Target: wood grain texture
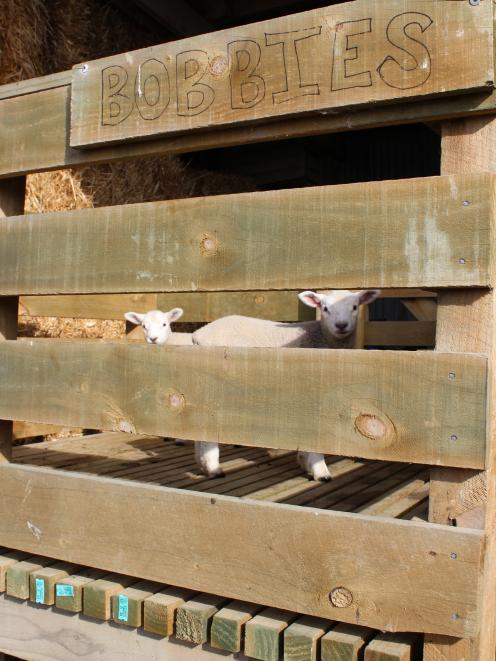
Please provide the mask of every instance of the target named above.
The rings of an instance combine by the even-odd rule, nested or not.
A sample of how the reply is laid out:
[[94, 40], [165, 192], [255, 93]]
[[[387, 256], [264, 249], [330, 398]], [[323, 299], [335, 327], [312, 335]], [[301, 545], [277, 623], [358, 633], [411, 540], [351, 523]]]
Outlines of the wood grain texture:
[[[78, 613], [82, 611], [83, 607], [83, 589], [90, 583], [101, 578], [106, 574], [103, 571], [89, 568], [85, 568], [70, 576], [57, 580], [55, 588], [55, 606], [59, 609], [74, 613]], [[57, 592], [57, 586], [70, 586], [72, 594], [62, 594]]]
[[418, 658], [419, 638], [411, 635], [385, 634], [380, 634], [373, 639], [366, 647], [364, 657], [364, 661], [414, 661]]
[[[30, 661], [64, 661], [81, 658], [101, 658], [107, 661], [121, 661], [126, 658], [135, 661], [219, 661], [219, 653], [196, 646], [192, 647], [153, 636], [139, 635], [132, 629], [103, 622], [99, 623], [84, 617], [69, 617], [65, 614], [52, 609], [34, 609], [31, 604], [6, 599], [0, 594], [0, 648], [16, 657], [24, 658], [28, 657]], [[226, 654], [220, 658], [231, 661], [237, 659], [247, 661], [244, 656]]]
[[[63, 562], [55, 563], [48, 567], [37, 569], [30, 574], [30, 601], [36, 603], [40, 603], [44, 605], [55, 605], [55, 585], [58, 581], [68, 577], [70, 573], [74, 572], [76, 568], [72, 565]], [[43, 585], [42, 591], [39, 590], [39, 582]]]
[[201, 594], [178, 606], [176, 613], [176, 629], [175, 634], [178, 639], [192, 643], [197, 645], [207, 643], [210, 637], [210, 630], [213, 617], [226, 602], [226, 598], [208, 594]]
[[[4, 223], [6, 217], [23, 213], [24, 209], [25, 189], [26, 180], [24, 176], [0, 181], [0, 224]], [[18, 297], [14, 296], [0, 298], [0, 342], [7, 340], [14, 340], [17, 336]], [[0, 419], [0, 463], [8, 462], [11, 458], [12, 450], [13, 428], [12, 422]]]
[[112, 615], [112, 597], [120, 592], [136, 580], [128, 576], [122, 576], [116, 574], [92, 581], [83, 587], [83, 612], [86, 616], [102, 620], [110, 620]]
[[28, 558], [8, 567], [6, 575], [6, 594], [11, 597], [26, 600], [30, 598], [30, 576], [34, 571], [38, 571], [54, 563], [54, 561], [48, 558], [39, 556], [32, 556]]
[[221, 608], [213, 617], [210, 635], [210, 643], [213, 648], [229, 651], [234, 653], [238, 653], [243, 649], [246, 623], [260, 610], [260, 606], [252, 603], [234, 601]]
[[428, 634], [425, 637], [423, 655], [423, 661], [471, 661], [473, 658], [472, 654], [473, 650], [471, 641], [467, 639], [457, 639], [450, 637]]
[[320, 115], [308, 117], [302, 116], [252, 126], [225, 128], [207, 131], [194, 131], [159, 139], [125, 143], [121, 145], [87, 150], [74, 149], [69, 146], [70, 114], [70, 85], [56, 89], [49, 88], [22, 97], [6, 99], [0, 103], [0, 127], [2, 138], [0, 145], [0, 177], [81, 165], [115, 161], [129, 158], [194, 152], [200, 150], [314, 135], [382, 126], [434, 121], [444, 118], [493, 113], [496, 108], [496, 92], [486, 92], [389, 105], [378, 108], [374, 106], [359, 107], [335, 114]]
[[[111, 599], [112, 609], [112, 619], [118, 624], [125, 625], [131, 627], [141, 627], [143, 622], [143, 608], [145, 599], [152, 596], [154, 592], [159, 590], [161, 586], [145, 581], [135, 583], [132, 587], [125, 588], [117, 594], [112, 595]], [[125, 601], [125, 608], [121, 607], [123, 598]]]
[[291, 623], [284, 631], [284, 661], [320, 661], [320, 640], [333, 623], [325, 620], [303, 616]]
[[[172, 291], [322, 288], [484, 286], [488, 281], [488, 254], [493, 176], [481, 174], [461, 177], [437, 177], [197, 198], [36, 215], [6, 220], [0, 224], [0, 294], [34, 294]], [[48, 254], [58, 254], [58, 260], [46, 259]]]
[[145, 631], [164, 637], [172, 636], [175, 631], [175, 620], [177, 608], [182, 605], [194, 595], [194, 591], [170, 586], [153, 595], [144, 599], [144, 617], [143, 624]]
[[245, 652], [247, 656], [263, 661], [279, 661], [283, 653], [284, 647], [284, 631], [297, 616], [293, 613], [272, 608], [268, 608], [263, 610], [246, 624], [245, 631]]
[[[365, 0], [270, 19], [262, 22], [189, 38], [78, 65], [73, 70], [71, 114], [71, 147], [80, 147], [197, 129], [257, 122], [304, 113], [315, 114], [352, 106], [492, 88], [494, 79], [492, 6], [487, 1], [473, 7], [464, 3], [434, 3], [427, 0], [411, 0], [406, 8], [403, 0], [394, 0], [372, 5]], [[465, 58], [462, 54], [477, 46], [478, 58]]]
[[353, 625], [341, 624], [333, 628], [321, 638], [321, 661], [360, 661], [363, 657], [364, 649], [367, 642], [373, 635], [374, 631]]
[[[33, 552], [40, 544], [24, 523], [34, 519], [42, 533], [43, 551], [67, 561], [122, 572], [148, 580], [174, 584], [209, 593], [296, 611], [300, 613], [384, 629], [426, 631], [456, 636], [473, 635], [477, 626], [478, 579], [482, 537], [479, 531], [261, 502], [70, 473], [38, 467], [22, 467], [11, 464], [0, 467], [0, 499], [5, 509], [0, 521], [0, 544]], [[351, 607], [338, 608], [330, 603], [329, 592], [343, 585], [353, 596]], [[355, 558], [359, 554], [362, 571], [357, 574]], [[136, 553], [136, 538], [147, 553]], [[394, 591], [382, 589], [385, 584], [395, 585]]]
[[30, 555], [21, 551], [12, 551], [2, 550], [0, 553], [0, 594], [6, 590], [6, 574], [7, 570], [10, 566], [14, 565], [19, 562], [25, 559]]
[[203, 440], [282, 449], [301, 449], [333, 454], [477, 468], [485, 466], [485, 416], [486, 358], [477, 355], [447, 354], [428, 352], [381, 352], [346, 350], [229, 348], [215, 347], [161, 347], [145, 345], [49, 341], [0, 342], [0, 415], [7, 419], [19, 419], [97, 429], [160, 435], [184, 439]]

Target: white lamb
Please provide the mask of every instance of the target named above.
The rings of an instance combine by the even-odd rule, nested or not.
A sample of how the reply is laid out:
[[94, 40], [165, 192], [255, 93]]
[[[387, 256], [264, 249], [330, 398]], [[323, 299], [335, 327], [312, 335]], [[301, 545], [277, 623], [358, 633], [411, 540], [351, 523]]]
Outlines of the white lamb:
[[[307, 305], [321, 310], [321, 320], [293, 323], [283, 323], [243, 316], [227, 316], [210, 323], [193, 333], [192, 339], [194, 344], [202, 346], [259, 347], [339, 348], [344, 349], [354, 347], [359, 306], [373, 302], [380, 294], [380, 290], [373, 289], [354, 292], [336, 290], [324, 295], [309, 291], [305, 291], [299, 294], [300, 300]], [[196, 456], [199, 466], [206, 475], [214, 477], [223, 475], [219, 463], [219, 448], [217, 443], [201, 441], [196, 443]], [[323, 454], [303, 451], [298, 453], [298, 460], [302, 468], [315, 480], [327, 481], [331, 478]]]
[[126, 320], [133, 324], [142, 326], [146, 341], [151, 344], [163, 345], [167, 343], [175, 345], [180, 345], [184, 344], [188, 345], [192, 344], [192, 333], [173, 333], [171, 327], [171, 323], [178, 320], [183, 314], [183, 308], [174, 308], [167, 312], [163, 312], [159, 310], [151, 310], [146, 313], [126, 312], [124, 316]]

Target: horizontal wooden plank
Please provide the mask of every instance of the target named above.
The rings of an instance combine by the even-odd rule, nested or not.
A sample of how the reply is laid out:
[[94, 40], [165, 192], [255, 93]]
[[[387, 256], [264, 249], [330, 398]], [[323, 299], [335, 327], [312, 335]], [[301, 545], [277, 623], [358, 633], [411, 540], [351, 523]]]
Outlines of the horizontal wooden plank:
[[492, 212], [491, 192], [494, 180], [491, 174], [480, 174], [365, 183], [168, 201], [9, 218], [0, 225], [0, 294], [32, 294], [271, 289], [325, 288], [484, 286], [488, 285], [488, 253]]
[[378, 346], [416, 346], [425, 347], [434, 346], [435, 342], [436, 326], [436, 322], [426, 321], [369, 321], [365, 323], [365, 345]]
[[0, 100], [27, 95], [49, 89], [65, 87], [72, 83], [72, 71], [64, 71], [52, 74], [14, 82], [0, 86]]
[[168, 310], [174, 307], [184, 307], [184, 314], [180, 322], [198, 322], [209, 321], [231, 314], [239, 314], [281, 321], [292, 321], [315, 318], [315, 311], [301, 303], [297, 297], [298, 291], [209, 292], [188, 292], [161, 294], [99, 294], [55, 296], [21, 296], [19, 311], [20, 315], [102, 319], [123, 319], [125, 311], [145, 312], [154, 309]]
[[[294, 611], [305, 614], [389, 630], [432, 632], [461, 637], [473, 635], [477, 629], [478, 582], [483, 536], [480, 531], [268, 503], [186, 491], [47, 469], [12, 465], [0, 466], [0, 500], [4, 505], [0, 525], [0, 543], [32, 552], [39, 548], [39, 541], [25, 524], [33, 520], [40, 531], [44, 552], [68, 561], [166, 583]], [[357, 557], [362, 569], [357, 573]], [[295, 573], [295, 557], [299, 565]]]
[[[303, 113], [334, 112], [345, 107], [486, 89], [494, 86], [492, 3], [433, 2], [429, 0], [393, 0], [372, 4], [366, 0], [357, 0], [351, 3], [343, 3], [172, 42], [77, 65], [73, 70], [71, 114], [71, 147], [83, 147], [197, 129], [256, 122]], [[464, 56], [475, 47], [478, 53], [477, 59]]]
[[87, 165], [138, 157], [185, 153], [214, 148], [298, 137], [392, 125], [434, 121], [449, 118], [464, 117], [471, 114], [493, 114], [496, 109], [496, 91], [488, 92], [376, 107], [359, 107], [343, 112], [308, 117], [304, 115], [276, 122], [206, 131], [194, 131], [161, 139], [149, 140], [87, 150], [73, 149], [69, 145], [70, 109], [70, 86], [45, 90], [19, 98], [11, 98], [0, 102], [0, 129], [2, 136], [0, 143], [0, 178], [4, 177], [85, 164]]
[[299, 349], [268, 349], [205, 347], [161, 347], [142, 344], [94, 343], [37, 340], [24, 342], [6, 341], [0, 344], [0, 419], [23, 419], [97, 429], [120, 431], [275, 448], [311, 450], [332, 454], [474, 468], [485, 467], [486, 358], [478, 355], [452, 353]]

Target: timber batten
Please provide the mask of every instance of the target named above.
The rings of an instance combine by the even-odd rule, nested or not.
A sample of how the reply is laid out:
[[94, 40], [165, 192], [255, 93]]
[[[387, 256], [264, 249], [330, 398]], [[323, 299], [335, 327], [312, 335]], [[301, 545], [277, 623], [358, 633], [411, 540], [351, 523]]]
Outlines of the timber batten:
[[5, 220], [0, 227], [0, 294], [32, 294], [274, 289], [394, 287], [484, 287], [489, 283], [489, 248], [491, 241], [492, 191], [494, 184], [492, 175], [480, 174], [461, 177], [437, 177], [197, 198], [25, 216]]

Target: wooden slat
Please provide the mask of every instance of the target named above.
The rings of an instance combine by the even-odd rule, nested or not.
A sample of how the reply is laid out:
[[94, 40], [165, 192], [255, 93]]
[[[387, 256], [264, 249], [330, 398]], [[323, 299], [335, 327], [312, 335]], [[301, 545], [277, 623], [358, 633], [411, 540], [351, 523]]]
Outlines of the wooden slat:
[[352, 625], [340, 625], [335, 627], [321, 638], [321, 661], [358, 661], [363, 659], [363, 651], [367, 642], [373, 636], [373, 631], [365, 628]]
[[206, 440], [262, 447], [311, 450], [332, 454], [466, 467], [483, 467], [485, 458], [485, 399], [486, 359], [482, 356], [425, 352], [379, 352], [347, 350], [222, 348], [218, 347], [153, 347], [142, 345], [42, 341], [0, 343], [0, 415], [7, 419], [21, 419], [97, 429], [109, 429], [196, 440]]
[[194, 592], [190, 590], [180, 588], [176, 588], [172, 586], [144, 599], [144, 617], [143, 624], [145, 631], [165, 637], [173, 635], [175, 628], [175, 620], [177, 608], [193, 596]]
[[243, 648], [245, 633], [245, 624], [260, 610], [260, 606], [252, 603], [234, 601], [221, 608], [213, 617], [210, 635], [210, 643], [213, 648], [220, 649], [234, 653], [239, 653]]
[[32, 556], [28, 558], [8, 567], [6, 575], [6, 594], [9, 596], [26, 600], [30, 598], [30, 575], [34, 572], [42, 569], [55, 562], [47, 557]]
[[67, 563], [56, 563], [48, 567], [37, 569], [30, 574], [30, 601], [45, 605], [55, 605], [55, 584], [59, 581], [67, 577], [75, 571], [75, 567]]
[[295, 618], [295, 614], [290, 612], [272, 608], [269, 608], [262, 611], [247, 623], [245, 629], [245, 652], [247, 656], [262, 661], [279, 661], [282, 655], [284, 648], [284, 631]]
[[[35, 521], [42, 534], [44, 552], [69, 562], [97, 567], [163, 583], [176, 583], [196, 590], [326, 618], [379, 628], [435, 632], [455, 636], [473, 635], [477, 627], [478, 578], [483, 537], [480, 531], [297, 507], [190, 492], [48, 469], [8, 464], [0, 467], [0, 501], [5, 504], [0, 522], [0, 544], [33, 552], [40, 544], [25, 524], [26, 519]], [[147, 552], [136, 554], [136, 539]], [[362, 570], [357, 573], [355, 559], [359, 554]], [[394, 584], [395, 591], [383, 590], [386, 584]], [[294, 558], [298, 558], [298, 572], [294, 572]]]
[[21, 551], [6, 551], [2, 550], [0, 553], [0, 593], [4, 592], [6, 588], [6, 573], [8, 568], [13, 565], [27, 558], [29, 554], [25, 553]]
[[27, 95], [45, 90], [69, 86], [72, 82], [72, 71], [65, 71], [6, 84], [0, 86], [0, 100]]
[[164, 294], [111, 294], [51, 296], [36, 296], [20, 297], [19, 315], [64, 317], [75, 318], [115, 319], [122, 320], [126, 311], [146, 312], [152, 309], [168, 310], [174, 307], [183, 307], [185, 312], [180, 322], [200, 322], [209, 321], [231, 314], [239, 314], [281, 321], [294, 321], [315, 318], [314, 310], [300, 303], [297, 297], [297, 291], [278, 292], [264, 291], [252, 292], [203, 292], [199, 293], [187, 292]]
[[294, 621], [284, 632], [284, 661], [320, 661], [320, 640], [322, 637], [331, 626], [331, 622], [325, 620], [303, 616]]
[[380, 346], [419, 346], [424, 347], [435, 345], [436, 327], [435, 322], [425, 321], [380, 321], [372, 322], [368, 321], [365, 326], [365, 345]]
[[364, 661], [416, 661], [419, 644], [419, 638], [411, 635], [385, 634], [380, 634], [373, 639], [367, 646], [365, 650]]
[[[344, 3], [173, 42], [78, 65], [73, 70], [71, 109], [71, 147], [79, 147], [118, 142], [126, 139], [273, 119], [303, 113], [315, 114], [357, 105], [403, 100], [413, 97], [488, 89], [494, 85], [492, 7], [487, 2], [476, 6], [465, 3], [435, 3], [418, 0], [409, 3], [410, 13], [406, 13], [403, 0], [371, 5], [365, 0], [352, 3]], [[420, 28], [414, 39], [407, 31], [413, 23]], [[477, 59], [463, 57], [475, 47], [479, 50]]]
[[[137, 581], [128, 576], [115, 575], [95, 580], [85, 585], [83, 589], [83, 612], [86, 616], [102, 620], [110, 620], [112, 613], [112, 597], [120, 592], [132, 583]], [[112, 539], [111, 535], [108, 539]]]
[[141, 627], [143, 622], [143, 608], [145, 599], [152, 596], [154, 592], [159, 590], [161, 586], [146, 581], [142, 581], [135, 584], [111, 596], [112, 612], [112, 617], [115, 623], [133, 627]]
[[57, 580], [55, 587], [55, 606], [59, 609], [74, 613], [78, 613], [82, 611], [83, 607], [83, 589], [90, 583], [104, 577], [105, 572], [99, 570], [86, 568], [79, 571], [78, 574], [69, 576], [65, 578]]
[[[271, 289], [322, 288], [483, 286], [488, 284], [488, 250], [490, 234], [492, 175], [481, 174], [458, 177], [438, 177], [253, 193], [80, 210], [7, 219], [0, 224], [0, 294], [32, 294]], [[46, 259], [49, 254], [57, 254], [57, 260]]]
[[207, 643], [210, 636], [210, 630], [213, 617], [226, 602], [225, 597], [221, 597], [209, 594], [201, 594], [187, 601], [183, 605], [178, 606], [176, 616], [176, 629], [175, 634], [178, 639], [192, 643], [197, 645]]

